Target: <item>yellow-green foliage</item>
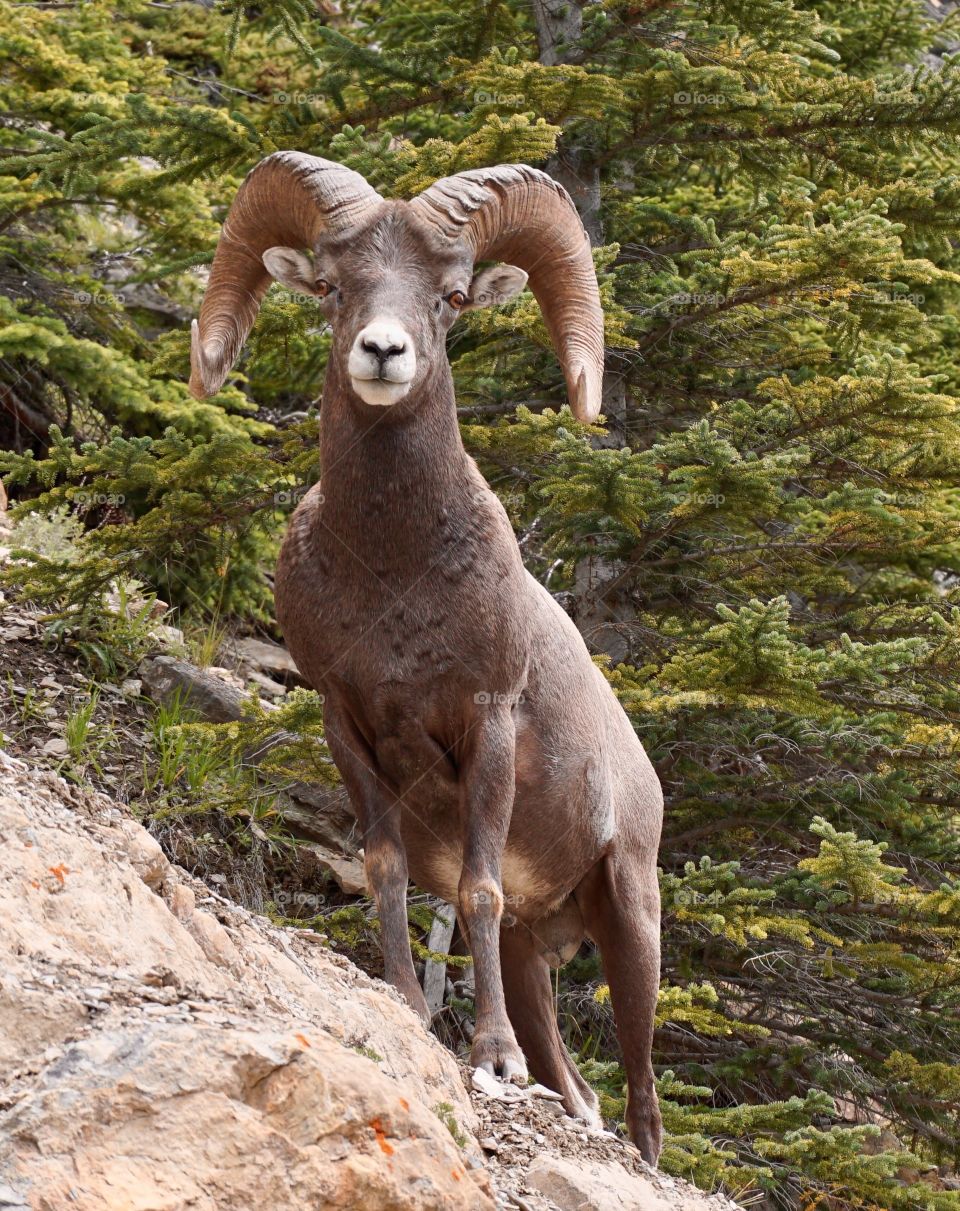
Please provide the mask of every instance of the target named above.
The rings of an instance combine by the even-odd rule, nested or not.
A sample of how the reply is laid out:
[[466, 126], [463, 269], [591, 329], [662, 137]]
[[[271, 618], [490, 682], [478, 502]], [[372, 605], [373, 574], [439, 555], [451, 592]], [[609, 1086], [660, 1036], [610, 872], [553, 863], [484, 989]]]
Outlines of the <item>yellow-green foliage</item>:
[[[588, 629], [605, 620], [618, 645], [598, 661], [654, 760], [664, 786], [662, 985], [654, 1057], [668, 1133], [664, 1166], [782, 1208], [956, 1210], [960, 1196], [931, 1177], [934, 1165], [956, 1182], [960, 1048], [960, 408], [960, 63], [953, 54], [960, 18], [900, 0], [737, 0], [572, 4], [560, 15], [571, 40], [550, 47], [528, 0], [388, 0], [330, 8], [297, 0], [170, 6], [134, 0], [74, 5], [0, 4], [0, 446], [0, 471], [31, 549], [9, 568], [5, 590], [35, 597], [56, 615], [50, 634], [83, 646], [94, 667], [127, 666], [142, 649], [136, 609], [119, 632], [104, 604], [129, 582], [215, 628], [273, 627], [270, 576], [288, 515], [318, 474], [316, 413], [308, 413], [322, 383], [331, 340], [318, 307], [274, 287], [225, 390], [201, 405], [187, 395], [188, 333], [223, 216], [246, 170], [278, 147], [324, 155], [356, 169], [387, 195], [408, 197], [447, 172], [520, 159], [565, 176], [590, 214], [605, 315], [607, 427], [578, 425], [567, 410], [562, 376], [534, 298], [465, 316], [448, 341], [465, 441], [504, 500], [529, 568]], [[206, 729], [174, 716], [156, 723], [154, 796], [169, 812], [228, 822], [239, 847], [283, 842], [274, 783], [333, 777], [314, 697], [298, 693], [277, 714], [254, 708], [240, 724]], [[595, 959], [581, 956], [557, 990], [565, 1028], [611, 1117], [624, 1115], [611, 1011]], [[331, 939], [364, 949], [376, 928], [368, 908], [352, 906], [316, 922]], [[255, 770], [249, 753], [277, 728], [290, 731]], [[602, 584], [585, 594], [588, 568]]]

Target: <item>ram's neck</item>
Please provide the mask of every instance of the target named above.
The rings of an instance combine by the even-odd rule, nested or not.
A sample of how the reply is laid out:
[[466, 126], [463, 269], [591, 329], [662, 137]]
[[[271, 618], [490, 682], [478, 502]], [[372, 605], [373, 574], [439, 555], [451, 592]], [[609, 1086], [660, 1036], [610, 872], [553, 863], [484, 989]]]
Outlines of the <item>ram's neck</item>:
[[324, 498], [324, 522], [350, 533], [352, 543], [384, 544], [396, 550], [410, 546], [410, 556], [422, 549], [424, 554], [453, 518], [470, 510], [471, 501], [483, 484], [463, 447], [458, 427], [452, 381], [447, 366], [444, 373], [436, 375], [418, 398], [413, 396], [392, 407], [404, 412], [395, 414], [357, 407], [340, 388], [336, 374], [327, 374], [321, 410], [320, 437], [321, 487]]

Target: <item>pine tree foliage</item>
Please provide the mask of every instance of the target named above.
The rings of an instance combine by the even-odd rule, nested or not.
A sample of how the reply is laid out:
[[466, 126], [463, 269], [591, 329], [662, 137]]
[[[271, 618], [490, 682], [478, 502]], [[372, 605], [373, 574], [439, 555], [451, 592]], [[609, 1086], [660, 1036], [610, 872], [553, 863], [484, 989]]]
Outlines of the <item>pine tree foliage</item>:
[[[920, 0], [728, 0], [525, 4], [517, 0], [383, 0], [167, 6], [129, 0], [58, 6], [0, 3], [0, 443], [0, 472], [25, 511], [69, 510], [86, 528], [73, 561], [35, 553], [16, 568], [24, 590], [92, 626], [115, 578], [133, 575], [175, 605], [270, 621], [269, 571], [286, 517], [317, 471], [313, 413], [329, 343], [318, 309], [274, 287], [236, 372], [217, 398], [199, 405], [186, 394], [187, 331], [226, 206], [250, 165], [280, 147], [341, 160], [387, 193], [409, 197], [446, 172], [512, 160], [544, 165], [566, 181], [591, 224], [606, 313], [610, 429], [579, 427], [562, 406], [562, 379], [533, 299], [465, 317], [449, 343], [466, 441], [509, 509], [531, 570], [580, 615], [586, 562], [610, 574], [598, 606], [615, 620], [619, 648], [599, 659], [659, 770], [668, 802], [662, 854], [663, 976], [655, 1056], [668, 1133], [666, 1167], [786, 1207], [957, 1208], [960, 1129], [960, 587], [960, 71], [956, 15], [936, 23]], [[569, 1038], [612, 1115], [622, 1112], [622, 1085], [601, 974], [586, 960], [566, 978], [561, 1003], [589, 1001], [590, 1027], [568, 1015]]]

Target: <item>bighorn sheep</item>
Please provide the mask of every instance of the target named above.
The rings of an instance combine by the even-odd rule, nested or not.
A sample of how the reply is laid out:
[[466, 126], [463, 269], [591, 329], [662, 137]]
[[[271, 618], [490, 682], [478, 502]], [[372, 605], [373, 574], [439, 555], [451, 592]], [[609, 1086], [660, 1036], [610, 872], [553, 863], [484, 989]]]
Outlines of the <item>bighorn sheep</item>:
[[[324, 696], [325, 734], [362, 828], [367, 873], [379, 910], [386, 977], [425, 1019], [429, 1015], [412, 961], [406, 914], [407, 879], [456, 905], [475, 965], [476, 1023], [471, 1062], [509, 1078], [526, 1076], [525, 1055], [536, 1078], [561, 1093], [567, 1112], [597, 1124], [597, 1100], [563, 1046], [552, 1003], [550, 966], [568, 960], [587, 934], [601, 949], [628, 1080], [627, 1127], [646, 1160], [656, 1162], [662, 1138], [650, 1049], [659, 976], [659, 907], [656, 861], [662, 814], [660, 785], [637, 736], [569, 617], [524, 567], [508, 516], [461, 443], [445, 336], [461, 311], [514, 297], [529, 279], [562, 365], [574, 414], [591, 422], [599, 413], [603, 349], [602, 313], [589, 244], [568, 194], [544, 173], [521, 165], [468, 171], [437, 182], [411, 202], [384, 200], [358, 173], [303, 153], [281, 152], [262, 160], [241, 185], [223, 228], [193, 339], [191, 388], [198, 398], [219, 390], [241, 348], [272, 279], [319, 298], [334, 333], [321, 406], [321, 480], [297, 508], [284, 541], [275, 583], [278, 618], [299, 670]], [[516, 262], [479, 270], [475, 261]]]

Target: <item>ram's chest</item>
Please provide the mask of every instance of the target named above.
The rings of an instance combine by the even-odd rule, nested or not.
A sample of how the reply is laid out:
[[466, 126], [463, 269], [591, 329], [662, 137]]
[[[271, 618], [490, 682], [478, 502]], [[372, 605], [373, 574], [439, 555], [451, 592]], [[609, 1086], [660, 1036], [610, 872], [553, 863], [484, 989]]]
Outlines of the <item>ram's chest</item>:
[[420, 602], [380, 589], [362, 593], [331, 578], [310, 577], [294, 575], [278, 592], [278, 612], [289, 648], [300, 668], [317, 687], [323, 684], [328, 671], [353, 684], [362, 685], [371, 678], [412, 677], [439, 670], [453, 659], [441, 620], [431, 618]]
[[448, 616], [432, 602], [415, 599], [411, 594], [370, 591], [366, 596], [346, 591], [334, 581], [317, 594], [317, 628], [309, 641], [341, 678], [359, 686], [389, 681], [424, 682], [447, 676], [457, 665], [456, 637], [451, 633]]
[[[425, 685], [455, 677], [476, 678], [478, 689], [500, 689], [499, 684], [485, 685], [491, 677], [509, 678], [510, 670], [524, 662], [522, 622], [509, 607], [510, 596], [521, 569], [497, 554], [480, 527], [422, 527], [415, 545], [398, 548], [387, 531], [376, 544], [368, 533], [362, 542], [319, 523], [305, 536], [292, 526], [281, 555], [276, 586], [278, 615], [291, 652], [304, 674], [320, 688], [328, 671], [358, 686], [394, 681]], [[447, 541], [447, 532], [454, 534], [457, 541]]]

